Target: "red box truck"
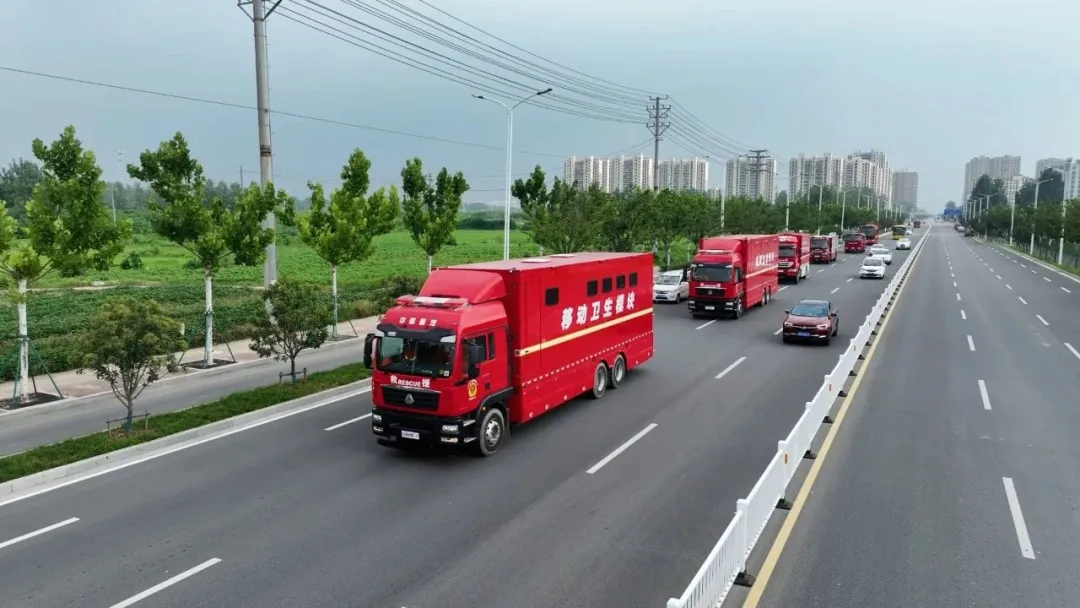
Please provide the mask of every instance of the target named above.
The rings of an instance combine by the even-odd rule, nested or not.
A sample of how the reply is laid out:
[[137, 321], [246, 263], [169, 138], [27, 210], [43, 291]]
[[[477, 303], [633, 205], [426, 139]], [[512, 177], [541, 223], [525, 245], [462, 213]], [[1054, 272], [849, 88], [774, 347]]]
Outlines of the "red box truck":
[[810, 234], [802, 232], [787, 232], [779, 234], [779, 260], [777, 266], [778, 277], [796, 283], [803, 279], [809, 278], [811, 255]]
[[861, 253], [865, 252], [867, 245], [865, 235], [860, 232], [852, 232], [844, 236], [844, 248], [846, 253]]
[[372, 431], [381, 445], [392, 447], [419, 445], [466, 446], [483, 456], [494, 455], [507, 438], [511, 425], [527, 422], [588, 391], [597, 400], [626, 381], [627, 372], [653, 356], [652, 255], [647, 253], [580, 253], [437, 268], [429, 276], [417, 296], [401, 296], [365, 341], [364, 364], [372, 369]]
[[830, 233], [826, 235], [816, 235], [810, 238], [811, 256], [811, 262], [828, 264], [836, 261], [838, 254], [838, 239], [836, 233]]
[[775, 235], [733, 235], [701, 238], [697, 254], [692, 259], [690, 270], [690, 298], [687, 305], [693, 317], [725, 315], [738, 319], [749, 306], [766, 306], [778, 290], [777, 264], [779, 256], [779, 237]]

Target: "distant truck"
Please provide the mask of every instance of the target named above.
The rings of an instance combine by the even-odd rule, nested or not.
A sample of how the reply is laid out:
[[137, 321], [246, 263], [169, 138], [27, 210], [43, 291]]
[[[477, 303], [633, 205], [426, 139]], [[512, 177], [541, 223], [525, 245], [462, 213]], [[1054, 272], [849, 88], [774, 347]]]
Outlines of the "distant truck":
[[597, 399], [624, 383], [628, 371], [652, 358], [654, 350], [652, 295], [653, 256], [648, 253], [581, 253], [455, 266], [433, 270], [418, 294], [399, 297], [364, 343], [364, 364], [372, 369], [372, 430], [380, 445], [396, 448], [420, 444], [469, 448], [483, 456], [493, 456], [508, 438], [510, 426], [527, 422], [586, 392]]
[[836, 261], [838, 254], [838, 236], [834, 233], [830, 233], [826, 235], [818, 235], [810, 237], [811, 263], [828, 264]]
[[865, 252], [867, 245], [865, 235], [860, 232], [852, 232], [844, 236], [844, 249], [846, 253], [861, 253]]
[[693, 257], [690, 268], [690, 296], [688, 308], [692, 316], [726, 316], [738, 319], [747, 308], [767, 305], [778, 290], [777, 266], [779, 255], [779, 237], [775, 235], [731, 235], [707, 237], [700, 240], [697, 254]]
[[916, 229], [920, 229], [922, 224], [920, 220], [914, 220], [913, 224], [913, 228]]
[[802, 232], [787, 232], [779, 234], [779, 245], [778, 278], [792, 282], [797, 284], [800, 280], [809, 278], [811, 255], [811, 234]]
[[860, 232], [865, 236], [865, 246], [871, 246], [877, 244], [879, 233], [879, 226], [876, 224], [870, 223], [861, 227]]

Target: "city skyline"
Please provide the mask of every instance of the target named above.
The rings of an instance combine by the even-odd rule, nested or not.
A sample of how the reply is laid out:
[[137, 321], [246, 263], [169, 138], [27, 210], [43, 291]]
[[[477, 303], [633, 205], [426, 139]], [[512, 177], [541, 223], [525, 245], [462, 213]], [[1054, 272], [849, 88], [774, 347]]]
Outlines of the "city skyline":
[[812, 186], [824, 186], [862, 188], [868, 188], [886, 204], [891, 205], [893, 201], [893, 179], [887, 153], [877, 150], [872, 150], [865, 152], [857, 150], [845, 156], [841, 156], [828, 152], [815, 155], [799, 154], [789, 160], [789, 171], [788, 175], [789, 195], [797, 198], [806, 194]]
[[610, 157], [584, 156], [567, 156], [563, 163], [563, 181], [583, 187], [595, 184], [607, 193], [635, 189], [652, 189], [654, 185], [654, 168], [659, 189], [709, 192], [709, 160], [701, 157], [662, 159], [657, 166], [652, 157], [642, 155], [632, 156], [622, 155]]

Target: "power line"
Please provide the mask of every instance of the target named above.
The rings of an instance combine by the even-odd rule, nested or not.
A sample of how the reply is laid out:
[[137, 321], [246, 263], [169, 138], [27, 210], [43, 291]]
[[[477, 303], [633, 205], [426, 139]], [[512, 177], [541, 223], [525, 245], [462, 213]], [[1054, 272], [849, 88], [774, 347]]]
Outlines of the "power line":
[[[140, 94], [249, 111], [256, 110], [254, 106], [191, 96], [170, 93], [70, 77], [4, 66], [0, 66], [0, 71], [67, 82]], [[271, 110], [271, 114], [303, 120], [346, 127], [404, 137], [450, 144], [459, 146], [500, 151], [506, 151], [503, 147], [402, 131], [285, 111]], [[524, 150], [514, 150], [515, 153], [550, 158], [563, 158], [563, 155]]]

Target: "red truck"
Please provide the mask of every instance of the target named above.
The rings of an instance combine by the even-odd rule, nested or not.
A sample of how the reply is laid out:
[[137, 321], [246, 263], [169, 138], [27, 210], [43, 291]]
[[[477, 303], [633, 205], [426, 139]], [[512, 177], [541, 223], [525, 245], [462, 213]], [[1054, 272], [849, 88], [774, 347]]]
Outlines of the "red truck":
[[877, 244], [879, 232], [879, 226], [872, 223], [870, 223], [863, 226], [860, 230], [865, 238], [866, 246], [871, 246]]
[[815, 235], [810, 238], [811, 260], [812, 263], [827, 264], [836, 262], [838, 254], [838, 239], [836, 233], [830, 233], [826, 235]]
[[921, 221], [919, 220], [914, 220], [913, 223], [913, 228], [916, 229], [920, 229], [921, 227]]
[[860, 232], [852, 232], [844, 236], [844, 249], [846, 253], [861, 253], [865, 252], [867, 245], [865, 235]]
[[707, 237], [700, 240], [697, 254], [693, 257], [690, 268], [690, 298], [687, 305], [692, 316], [728, 316], [738, 319], [745, 309], [757, 305], [765, 307], [778, 290], [777, 264], [779, 257], [779, 237], [775, 235], [731, 235]]
[[399, 297], [365, 341], [364, 364], [372, 370], [372, 430], [379, 444], [388, 447], [431, 446], [468, 447], [484, 457], [495, 454], [508, 437], [510, 426], [527, 422], [588, 391], [597, 400], [626, 381], [627, 371], [649, 360], [654, 353], [652, 291], [653, 256], [647, 253], [580, 253], [462, 265], [436, 269], [429, 275], [419, 294]]
[[786, 232], [779, 235], [779, 259], [777, 267], [778, 278], [787, 280], [797, 284], [800, 280], [809, 278], [811, 255], [811, 234], [803, 232]]

